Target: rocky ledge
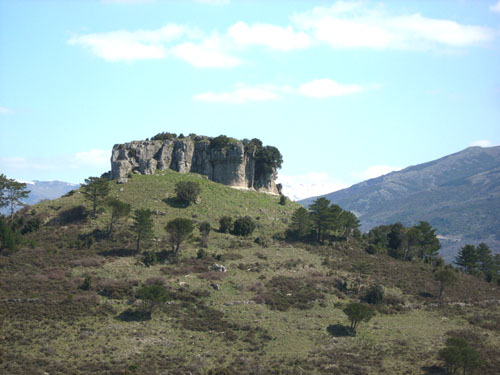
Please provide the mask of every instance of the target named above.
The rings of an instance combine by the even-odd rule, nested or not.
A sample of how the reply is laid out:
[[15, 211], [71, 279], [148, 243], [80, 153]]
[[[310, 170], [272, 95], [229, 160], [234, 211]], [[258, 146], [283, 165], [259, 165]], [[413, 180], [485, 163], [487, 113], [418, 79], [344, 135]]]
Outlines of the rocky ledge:
[[238, 188], [251, 189], [279, 195], [281, 186], [275, 183], [277, 169], [281, 167], [282, 159], [280, 152], [274, 146], [263, 146], [261, 141], [257, 139], [239, 141], [225, 136], [211, 137], [192, 135], [185, 137], [167, 133], [160, 133], [150, 140], [129, 142], [115, 145], [112, 149], [110, 178], [124, 184], [132, 173], [154, 174], [156, 170], [164, 170], [171, 169], [181, 173], [198, 173], [206, 176], [212, 181]]

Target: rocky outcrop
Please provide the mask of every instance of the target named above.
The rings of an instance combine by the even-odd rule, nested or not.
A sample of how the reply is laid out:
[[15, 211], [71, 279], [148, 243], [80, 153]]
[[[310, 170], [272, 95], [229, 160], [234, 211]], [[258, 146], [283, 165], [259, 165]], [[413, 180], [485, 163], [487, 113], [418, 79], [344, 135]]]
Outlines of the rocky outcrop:
[[153, 174], [158, 170], [164, 170], [171, 169], [181, 173], [198, 173], [206, 176], [212, 181], [239, 188], [256, 190], [275, 194], [279, 194], [279, 190], [275, 183], [276, 169], [272, 168], [257, 170], [256, 165], [259, 161], [255, 155], [255, 149], [246, 147], [243, 142], [232, 139], [227, 143], [214, 145], [213, 138], [201, 136], [193, 136], [193, 137], [138, 141], [115, 145], [112, 149], [110, 178], [124, 184], [132, 173]]

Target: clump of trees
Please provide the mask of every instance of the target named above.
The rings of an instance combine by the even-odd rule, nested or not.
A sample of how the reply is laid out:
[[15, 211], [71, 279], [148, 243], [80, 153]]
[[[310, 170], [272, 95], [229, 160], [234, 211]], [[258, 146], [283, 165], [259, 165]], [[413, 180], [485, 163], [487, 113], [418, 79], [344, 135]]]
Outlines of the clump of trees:
[[201, 192], [201, 188], [198, 182], [190, 181], [179, 181], [175, 186], [175, 190], [177, 197], [177, 199], [184, 203], [188, 205], [192, 203], [196, 203], [199, 197]]
[[478, 352], [472, 347], [469, 344], [464, 338], [458, 337], [451, 337], [446, 340], [446, 346], [439, 351], [439, 357], [444, 362], [450, 374], [454, 374], [459, 370], [464, 375], [470, 373], [481, 365], [481, 361]]
[[161, 141], [173, 139], [177, 138], [177, 137], [176, 133], [162, 132], [163, 133], [159, 133], [152, 137], [151, 140], [159, 140]]
[[431, 262], [437, 258], [441, 245], [436, 235], [436, 231], [428, 222], [420, 221], [419, 224], [411, 227], [404, 227], [402, 223], [397, 223], [390, 225], [382, 225], [371, 229], [364, 237], [368, 242], [367, 252], [372, 253], [382, 253], [387, 254], [397, 259], [406, 260], [410, 260], [416, 258]]
[[500, 285], [500, 254], [493, 255], [491, 250], [486, 243], [481, 243], [477, 246], [468, 244], [461, 248], [455, 259], [454, 263], [462, 269], [466, 273], [483, 279], [489, 282], [498, 282]]
[[360, 235], [358, 228], [360, 225], [359, 221], [352, 212], [343, 210], [337, 205], [332, 203], [327, 199], [323, 197], [317, 199], [309, 206], [309, 210], [302, 207], [298, 208], [293, 214], [290, 225], [287, 230], [286, 235], [289, 240], [302, 241], [313, 241], [321, 243], [330, 238], [342, 238], [348, 240], [353, 237], [356, 237]]

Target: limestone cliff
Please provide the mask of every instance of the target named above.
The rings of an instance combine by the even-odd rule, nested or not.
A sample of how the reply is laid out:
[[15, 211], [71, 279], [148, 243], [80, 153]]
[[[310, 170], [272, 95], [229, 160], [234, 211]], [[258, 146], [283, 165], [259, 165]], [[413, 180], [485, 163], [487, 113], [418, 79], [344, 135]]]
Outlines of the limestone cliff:
[[258, 150], [266, 150], [261, 143], [256, 146], [248, 141], [243, 142], [223, 136], [214, 138], [193, 135], [189, 137], [171, 137], [167, 139], [155, 139], [143, 141], [135, 141], [114, 146], [112, 152], [110, 178], [125, 184], [130, 173], [154, 174], [157, 169], [162, 170], [171, 169], [181, 173], [197, 173], [207, 176], [210, 180], [230, 186], [278, 194], [280, 186], [275, 184], [276, 168], [281, 166], [281, 156], [275, 147], [265, 146], [276, 151], [279, 156], [279, 163], [262, 166], [262, 158]]

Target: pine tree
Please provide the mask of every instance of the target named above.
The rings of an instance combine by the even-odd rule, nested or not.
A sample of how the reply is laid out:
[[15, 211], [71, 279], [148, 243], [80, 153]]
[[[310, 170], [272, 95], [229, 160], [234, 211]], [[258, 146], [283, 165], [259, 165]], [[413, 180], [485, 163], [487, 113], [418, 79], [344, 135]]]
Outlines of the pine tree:
[[133, 227], [132, 228], [137, 235], [137, 247], [136, 249], [138, 253], [140, 250], [140, 246], [141, 240], [149, 238], [153, 236], [153, 229], [154, 223], [152, 217], [152, 211], [148, 209], [139, 209], [135, 210]]
[[471, 274], [478, 269], [478, 255], [477, 250], [474, 246], [469, 244], [461, 248], [455, 259], [454, 263], [461, 267], [466, 273]]
[[94, 177], [90, 177], [87, 179], [85, 179], [85, 184], [82, 185], [82, 193], [86, 199], [92, 203], [92, 207], [93, 217], [96, 218], [96, 213], [97, 207], [105, 202], [106, 198], [110, 191], [109, 181], [104, 178]]

